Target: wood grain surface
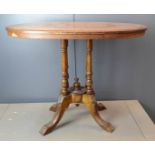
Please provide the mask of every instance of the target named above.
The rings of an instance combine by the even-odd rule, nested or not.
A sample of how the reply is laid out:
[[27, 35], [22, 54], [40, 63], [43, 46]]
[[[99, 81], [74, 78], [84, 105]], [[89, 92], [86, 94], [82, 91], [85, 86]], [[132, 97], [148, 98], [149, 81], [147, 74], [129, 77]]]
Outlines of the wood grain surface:
[[145, 32], [147, 28], [143, 25], [127, 23], [121, 23], [101, 22], [51, 22], [47, 23], [39, 23], [25, 24], [21, 24], [10, 26], [9, 25], [6, 29], [9, 35], [13, 37], [24, 38], [45, 39], [106, 39], [127, 38], [133, 38], [138, 37], [144, 35]]

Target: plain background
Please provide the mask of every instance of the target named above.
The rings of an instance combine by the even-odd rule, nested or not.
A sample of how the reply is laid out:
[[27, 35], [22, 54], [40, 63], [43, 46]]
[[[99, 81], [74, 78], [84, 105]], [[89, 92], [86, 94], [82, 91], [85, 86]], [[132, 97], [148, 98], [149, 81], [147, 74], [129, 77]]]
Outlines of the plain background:
[[[137, 99], [141, 102], [145, 109], [155, 122], [155, 114], [154, 95], [155, 85], [154, 81], [155, 77], [155, 71], [154, 67], [155, 63], [155, 55], [154, 51], [155, 47], [155, 15], [75, 15], [75, 21], [99, 21], [122, 22], [129, 22], [147, 25], [148, 29], [144, 37], [132, 39], [106, 40], [94, 41], [93, 60], [94, 85], [98, 101], [99, 100], [128, 99]], [[73, 21], [73, 15], [52, 15], [0, 15], [0, 103], [17, 102], [38, 102], [57, 101], [60, 86], [59, 85], [61, 79], [60, 64], [60, 49], [59, 41], [55, 40], [44, 40], [22, 39], [12, 38], [8, 37], [4, 27], [14, 24], [23, 23], [45, 21]], [[85, 46], [85, 41], [76, 41], [78, 74], [83, 85], [85, 79], [85, 57], [86, 51]], [[70, 84], [72, 84], [74, 76], [74, 54], [73, 42], [72, 39], [69, 43], [69, 62]]]

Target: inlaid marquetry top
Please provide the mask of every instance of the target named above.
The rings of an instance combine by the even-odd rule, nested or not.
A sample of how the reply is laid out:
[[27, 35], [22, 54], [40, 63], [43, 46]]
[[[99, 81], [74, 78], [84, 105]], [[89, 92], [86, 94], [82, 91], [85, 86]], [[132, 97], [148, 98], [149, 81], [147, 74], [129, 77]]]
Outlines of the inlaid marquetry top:
[[120, 23], [100, 22], [50, 22], [48, 23], [43, 23], [23, 24], [8, 26], [6, 29], [9, 35], [13, 37], [24, 38], [46, 39], [107, 39], [126, 38], [133, 38], [138, 37], [144, 35], [144, 34], [146, 30], [146, 26], [137, 24], [124, 23]]

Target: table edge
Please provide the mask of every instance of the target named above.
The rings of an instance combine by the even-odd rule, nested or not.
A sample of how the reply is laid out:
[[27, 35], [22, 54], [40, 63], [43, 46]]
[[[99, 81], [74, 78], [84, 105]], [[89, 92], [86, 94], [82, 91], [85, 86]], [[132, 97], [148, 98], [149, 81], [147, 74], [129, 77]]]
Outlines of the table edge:
[[133, 38], [139, 37], [144, 35], [147, 28], [142, 29], [138, 30], [126, 31], [106, 32], [90, 32], [92, 33], [84, 32], [61, 32], [43, 31], [28, 31], [14, 30], [8, 27], [7, 26], [6, 30], [9, 36], [19, 38], [39, 39], [122, 39], [120, 38], [124, 39]]

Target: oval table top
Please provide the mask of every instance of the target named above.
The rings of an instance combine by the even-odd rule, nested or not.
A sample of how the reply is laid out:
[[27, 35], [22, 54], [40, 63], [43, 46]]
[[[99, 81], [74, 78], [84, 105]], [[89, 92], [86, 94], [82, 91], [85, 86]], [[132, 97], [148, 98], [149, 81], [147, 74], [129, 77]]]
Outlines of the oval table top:
[[104, 39], [129, 38], [133, 38], [143, 36], [147, 28], [143, 25], [127, 23], [121, 23], [101, 22], [50, 22], [48, 23], [39, 23], [25, 24], [21, 24], [10, 26], [9, 25], [6, 29], [9, 35], [13, 37], [23, 38], [44, 39]]

